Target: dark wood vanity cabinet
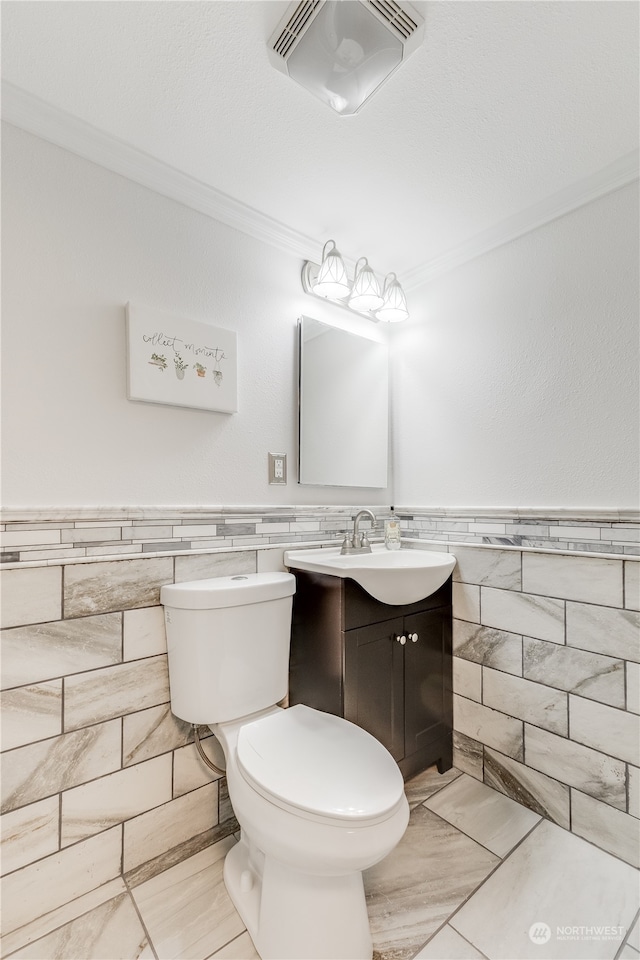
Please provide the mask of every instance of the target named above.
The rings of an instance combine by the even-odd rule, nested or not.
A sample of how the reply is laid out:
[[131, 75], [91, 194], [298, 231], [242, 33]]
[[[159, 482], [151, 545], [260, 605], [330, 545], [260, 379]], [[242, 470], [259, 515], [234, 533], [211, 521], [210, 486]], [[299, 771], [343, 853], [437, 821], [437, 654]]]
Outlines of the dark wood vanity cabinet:
[[353, 580], [295, 570], [297, 588], [294, 597], [289, 702], [305, 704], [345, 718], [361, 726], [382, 742], [396, 759], [405, 779], [436, 763], [441, 774], [452, 766], [452, 665], [451, 642], [451, 579], [430, 597], [413, 604], [398, 606], [379, 603]]

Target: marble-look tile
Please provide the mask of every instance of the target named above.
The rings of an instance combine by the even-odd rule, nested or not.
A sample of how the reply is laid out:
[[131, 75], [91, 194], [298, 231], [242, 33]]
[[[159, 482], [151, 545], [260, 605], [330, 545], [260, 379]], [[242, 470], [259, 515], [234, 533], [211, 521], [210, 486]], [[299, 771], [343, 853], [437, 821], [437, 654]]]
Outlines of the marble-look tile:
[[124, 871], [127, 872], [161, 855], [167, 853], [173, 848], [217, 825], [218, 815], [218, 784], [214, 783], [203, 787], [142, 813], [124, 824]]
[[640, 561], [624, 561], [625, 608], [633, 610], [640, 611]]
[[56, 678], [113, 664], [120, 662], [122, 655], [122, 615], [117, 613], [84, 618], [76, 621], [60, 621], [10, 629], [2, 632], [0, 639], [2, 651], [1, 669], [3, 689]]
[[622, 561], [598, 558], [524, 552], [523, 557], [523, 590], [529, 593], [577, 601], [582, 601], [621, 608], [623, 597]]
[[123, 764], [125, 767], [186, 745], [192, 738], [191, 725], [173, 715], [168, 703], [123, 716]]
[[144, 658], [166, 653], [167, 649], [163, 606], [157, 606], [123, 611], [123, 634], [124, 654], [123, 659], [127, 661]]
[[461, 771], [453, 767], [444, 774], [440, 774], [434, 765], [405, 782], [405, 793], [410, 807], [412, 808], [437, 792], [461, 775]]
[[628, 610], [619, 610], [588, 604], [567, 602], [567, 645], [640, 663], [640, 613]]
[[276, 547], [271, 549], [264, 549], [257, 551], [257, 572], [261, 573], [266, 572], [283, 572], [289, 570], [284, 564], [284, 547]]
[[260, 960], [259, 956], [248, 932], [246, 931], [234, 939], [220, 950], [213, 954], [210, 960]]
[[180, 537], [184, 539], [190, 539], [215, 538], [221, 534], [219, 530], [218, 524], [202, 522], [203, 523], [189, 524], [185, 523], [177, 526], [173, 526], [170, 536], [175, 537]]
[[566, 736], [568, 732], [568, 711], [567, 694], [548, 686], [484, 667], [483, 674], [482, 698], [485, 705], [549, 730], [560, 735]]
[[452, 589], [453, 616], [459, 620], [470, 621], [478, 624], [480, 620], [480, 588], [476, 585], [457, 582], [453, 582]]
[[[198, 754], [193, 742], [174, 751], [174, 770], [173, 785], [174, 797], [184, 794], [199, 787], [221, 779], [215, 773], [206, 766]], [[218, 766], [224, 758], [221, 746], [216, 742], [214, 737], [210, 737], [200, 741], [205, 754]]]
[[59, 815], [59, 798], [54, 796], [3, 815], [0, 821], [1, 851], [1, 866], [3, 874], [9, 873], [58, 850]]
[[60, 530], [30, 529], [28, 530], [23, 528], [19, 530], [14, 529], [0, 532], [0, 546], [5, 550], [15, 547], [19, 548], [34, 545], [40, 545], [51, 544], [58, 545], [62, 542]]
[[481, 587], [482, 618], [482, 624], [512, 633], [522, 634], [560, 644], [564, 643], [564, 602], [558, 599], [495, 589], [490, 587]]
[[617, 960], [640, 960], [640, 952], [628, 944], [625, 944], [622, 949], [622, 950], [617, 956]]
[[454, 720], [454, 729], [477, 741], [492, 747], [516, 759], [523, 760], [523, 724], [521, 720], [513, 718], [490, 708], [454, 694], [453, 700]]
[[408, 960], [499, 863], [499, 859], [420, 804], [412, 812], [406, 833], [396, 848], [380, 863], [365, 871], [363, 876], [374, 949], [382, 960]]
[[[492, 960], [529, 960], [533, 958], [581, 958], [614, 958], [622, 940], [563, 939], [557, 928], [602, 926], [627, 928], [637, 909], [638, 878], [636, 872], [629, 866], [547, 821], [542, 821], [535, 829], [450, 921], [454, 928]], [[533, 943], [529, 935], [532, 925], [549, 925], [551, 937], [547, 943]]]
[[108, 561], [69, 565], [65, 570], [64, 585], [64, 617], [70, 618], [133, 608], [154, 606], [160, 603], [160, 587], [164, 584], [173, 582], [173, 559], [169, 557], [141, 559]]
[[3, 754], [1, 760], [2, 777], [1, 782], [3, 812], [17, 808], [119, 769], [121, 764], [121, 720], [115, 720], [101, 724], [26, 746]]
[[71, 730], [114, 717], [136, 712], [144, 708], [158, 705], [169, 701], [169, 685], [167, 655], [159, 656], [133, 661], [69, 677], [65, 681], [64, 722], [65, 730]]
[[502, 859], [540, 820], [540, 816], [504, 795], [466, 775], [462, 775], [444, 789], [424, 802], [425, 806]]
[[496, 549], [480, 549], [458, 545], [451, 545], [450, 552], [456, 557], [457, 563], [453, 573], [453, 580], [473, 584], [486, 585], [506, 589], [521, 590], [521, 552]]
[[636, 818], [640, 818], [640, 768], [629, 765], [628, 768], [628, 811], [630, 815]]
[[531, 768], [487, 747], [484, 752], [484, 782], [533, 811], [567, 829], [570, 829], [570, 791], [567, 786]]
[[454, 729], [453, 734], [453, 761], [455, 769], [468, 774], [479, 780], [483, 780], [483, 745], [478, 741]]
[[126, 533], [127, 537], [135, 541], [140, 540], [172, 540], [174, 527], [167, 524], [154, 524], [138, 525], [134, 524]]
[[0, 613], [0, 626], [5, 628], [43, 622], [60, 620], [62, 615], [61, 600], [62, 566], [50, 566], [21, 569], [0, 570], [0, 594], [3, 598]]
[[631, 662], [626, 663], [626, 694], [627, 710], [640, 715], [640, 664]]
[[232, 804], [230, 800], [226, 778], [221, 779], [219, 782], [219, 806], [218, 819], [220, 824], [222, 824], [228, 820], [236, 819]]
[[631, 713], [579, 697], [570, 694], [569, 703], [571, 738], [578, 742], [612, 756], [636, 765], [640, 765], [640, 727], [637, 716]]
[[530, 725], [525, 724], [525, 753], [527, 765], [558, 780], [563, 783], [577, 788], [620, 809], [626, 809], [625, 765], [622, 761], [605, 755], [585, 746]]
[[469, 699], [481, 702], [482, 698], [482, 668], [480, 664], [457, 657], [453, 657], [453, 688], [454, 692]]
[[624, 707], [625, 701], [624, 676], [624, 661], [570, 647], [525, 637], [523, 650], [524, 678], [617, 707]]
[[67, 846], [169, 801], [172, 789], [172, 759], [170, 754], [166, 754], [124, 769], [63, 792], [62, 797], [61, 830], [61, 846]]
[[627, 944], [639, 951], [640, 951], [640, 914], [639, 914], [627, 936]]
[[576, 790], [571, 790], [572, 832], [582, 837], [635, 867], [640, 867], [640, 831], [637, 819], [627, 814]]
[[1, 701], [1, 712], [2, 716], [1, 731], [2, 750], [7, 750], [57, 735], [62, 731], [62, 679], [7, 690], [3, 693]]
[[87, 913], [95, 907], [110, 900], [119, 895], [126, 892], [126, 887], [122, 878], [118, 877], [81, 896], [77, 897], [68, 903], [43, 915], [19, 928], [3, 936], [1, 942], [2, 957], [6, 957], [36, 940], [40, 939], [59, 927]]
[[136, 887], [224, 839], [233, 835], [236, 840], [240, 840], [240, 827], [234, 819], [223, 824], [219, 824], [204, 831], [164, 851], [157, 856], [126, 872], [125, 877], [131, 888]]
[[197, 554], [190, 556], [180, 556], [175, 558], [175, 583], [256, 572], [256, 550], [250, 551], [221, 552], [216, 554]]
[[[61, 531], [61, 537], [62, 543], [73, 543], [77, 544], [92, 543], [96, 543], [105, 544], [104, 553], [108, 553], [111, 548], [111, 541], [121, 541], [123, 538], [123, 530], [119, 527], [101, 527], [90, 527], [82, 528], [76, 527]], [[125, 532], [126, 539], [131, 539], [130, 534], [130, 527]]]
[[100, 886], [120, 875], [122, 840], [122, 827], [117, 827], [74, 845], [6, 876], [2, 880], [2, 933], [10, 932]]
[[89, 958], [109, 957], [121, 960], [146, 960], [154, 957], [149, 941], [128, 893], [125, 893], [95, 908], [84, 915], [65, 924], [46, 936], [20, 949], [11, 956], [17, 960], [85, 960]]
[[453, 619], [453, 651], [456, 656], [518, 676], [522, 675], [522, 636], [469, 622]]
[[222, 875], [224, 858], [235, 842], [232, 838], [227, 838], [199, 853], [135, 888], [133, 895], [157, 953], [164, 960], [201, 960], [222, 947], [244, 931], [244, 925], [227, 894]]
[[415, 960], [484, 960], [484, 955], [447, 924], [415, 955]]

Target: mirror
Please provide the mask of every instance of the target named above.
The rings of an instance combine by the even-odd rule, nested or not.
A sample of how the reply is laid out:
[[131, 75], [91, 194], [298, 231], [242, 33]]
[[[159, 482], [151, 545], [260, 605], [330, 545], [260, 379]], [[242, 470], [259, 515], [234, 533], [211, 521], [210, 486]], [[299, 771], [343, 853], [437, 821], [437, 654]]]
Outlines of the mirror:
[[303, 316], [299, 322], [300, 365], [299, 404], [300, 428], [299, 457], [299, 483], [304, 484], [369, 487], [386, 487], [388, 483], [388, 345]]

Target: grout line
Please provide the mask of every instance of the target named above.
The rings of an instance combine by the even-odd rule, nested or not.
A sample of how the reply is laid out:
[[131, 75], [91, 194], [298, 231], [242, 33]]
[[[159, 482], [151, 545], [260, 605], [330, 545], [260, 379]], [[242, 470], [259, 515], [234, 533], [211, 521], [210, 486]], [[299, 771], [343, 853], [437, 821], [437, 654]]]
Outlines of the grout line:
[[126, 887], [129, 898], [139, 919], [148, 941], [150, 947], [153, 953], [155, 960], [159, 960], [159, 957], [147, 926], [140, 911], [132, 889], [128, 881], [122, 872], [122, 879]]

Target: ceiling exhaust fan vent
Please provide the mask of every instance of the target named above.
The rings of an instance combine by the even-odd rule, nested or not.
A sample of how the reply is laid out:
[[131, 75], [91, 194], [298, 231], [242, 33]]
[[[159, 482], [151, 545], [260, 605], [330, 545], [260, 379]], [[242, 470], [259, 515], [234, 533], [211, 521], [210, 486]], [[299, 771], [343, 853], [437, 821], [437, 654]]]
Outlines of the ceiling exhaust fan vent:
[[387, 22], [390, 27], [402, 38], [407, 39], [416, 31], [419, 29], [419, 24], [394, 0], [367, 0], [367, 5], [375, 9], [380, 17]]
[[354, 115], [399, 66], [422, 42], [424, 35], [424, 20], [408, 3], [395, 0], [301, 0], [291, 4], [269, 40], [269, 56], [274, 67], [289, 76], [343, 116]]
[[272, 45], [273, 50], [285, 59], [292, 46], [305, 30], [310, 18], [312, 17], [316, 9], [322, 2], [322, 0], [302, 0], [296, 7], [277, 38]]

